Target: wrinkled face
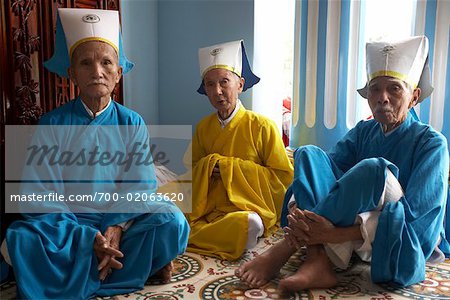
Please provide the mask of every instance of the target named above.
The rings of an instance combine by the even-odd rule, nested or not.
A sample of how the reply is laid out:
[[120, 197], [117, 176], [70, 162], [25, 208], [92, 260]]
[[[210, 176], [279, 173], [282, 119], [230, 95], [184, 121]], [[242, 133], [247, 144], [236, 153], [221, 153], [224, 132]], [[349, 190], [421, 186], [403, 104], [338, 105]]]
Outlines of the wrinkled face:
[[205, 75], [203, 81], [205, 90], [208, 97], [213, 107], [219, 111], [223, 111], [230, 110], [234, 109], [239, 95], [242, 91], [244, 84], [244, 79], [239, 77], [231, 71], [220, 68], [209, 70]]
[[413, 90], [404, 81], [391, 77], [385, 76], [381, 76], [370, 81], [368, 88], [368, 102], [373, 115], [376, 121], [384, 125], [391, 127], [396, 127], [406, 119], [409, 109], [416, 104], [417, 101], [420, 94], [420, 89]]
[[116, 84], [120, 80], [122, 73], [122, 69], [118, 64], [118, 57], [116, 52], [112, 46], [106, 43], [98, 41], [91, 41], [80, 44], [73, 53], [69, 72], [71, 79], [79, 88], [81, 97], [96, 99], [110, 96]]

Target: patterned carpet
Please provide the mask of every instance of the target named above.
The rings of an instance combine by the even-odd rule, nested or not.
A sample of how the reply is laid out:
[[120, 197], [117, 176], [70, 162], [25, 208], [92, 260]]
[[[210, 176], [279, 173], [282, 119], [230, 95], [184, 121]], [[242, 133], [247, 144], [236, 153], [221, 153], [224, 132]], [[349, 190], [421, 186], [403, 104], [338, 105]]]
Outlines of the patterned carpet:
[[[100, 299], [110, 299], [175, 300], [186, 299], [190, 300], [203, 299], [224, 299], [231, 300], [260, 299], [357, 299], [385, 300], [398, 299], [416, 299], [420, 300], [439, 299], [450, 299], [450, 260], [438, 266], [427, 266], [427, 277], [424, 282], [402, 289], [387, 285], [376, 285], [371, 283], [369, 265], [353, 257], [351, 266], [345, 271], [336, 269], [339, 279], [339, 285], [333, 288], [322, 290], [307, 290], [294, 294], [282, 294], [277, 288], [277, 283], [279, 279], [295, 271], [302, 260], [305, 251], [300, 250], [285, 266], [279, 276], [260, 289], [251, 289], [237, 279], [234, 275], [234, 270], [243, 262], [251, 259], [264, 251], [282, 238], [282, 232], [277, 232], [271, 236], [260, 241], [255, 249], [246, 253], [240, 261], [234, 262], [223, 261], [219, 259], [188, 253], [177, 258], [175, 262], [175, 270], [173, 278], [169, 284], [160, 284], [156, 282], [148, 282], [144, 290], [129, 294]], [[8, 283], [1, 286], [1, 299], [15, 299], [15, 283]]]

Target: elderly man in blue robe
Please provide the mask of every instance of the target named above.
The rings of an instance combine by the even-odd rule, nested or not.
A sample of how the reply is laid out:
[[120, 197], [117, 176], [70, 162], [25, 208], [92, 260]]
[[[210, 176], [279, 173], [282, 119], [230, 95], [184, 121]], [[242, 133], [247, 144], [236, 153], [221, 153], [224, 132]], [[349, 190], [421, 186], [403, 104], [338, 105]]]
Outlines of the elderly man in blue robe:
[[405, 287], [425, 279], [425, 265], [427, 261], [441, 262], [450, 252], [444, 231], [449, 161], [448, 145], [445, 137], [430, 126], [419, 121], [413, 107], [431, 94], [430, 73], [428, 62], [428, 40], [424, 35], [395, 42], [375, 42], [366, 44], [367, 69], [368, 81], [363, 89], [358, 90], [362, 97], [366, 98], [375, 119], [361, 121], [340, 140], [332, 149], [326, 152], [315, 146], [306, 146], [298, 148], [295, 153], [295, 169], [294, 180], [286, 195], [281, 223], [285, 226], [285, 239], [251, 261], [242, 265], [236, 273], [244, 282], [255, 287], [262, 286], [274, 277], [298, 247], [306, 246], [306, 258], [296, 273], [280, 280], [279, 287], [284, 290], [295, 291], [312, 288], [328, 288], [337, 285], [337, 278], [332, 267], [346, 268], [354, 251], [365, 261], [371, 262], [371, 277], [374, 282], [392, 282]]
[[70, 78], [79, 87], [79, 97], [43, 116], [31, 143], [40, 147], [46, 146], [60, 150], [58, 161], [52, 162], [53, 157], [42, 157], [41, 162], [24, 167], [22, 192], [35, 195], [62, 194], [67, 197], [84, 194], [93, 196], [95, 201], [91, 203], [77, 202], [27, 204], [22, 207], [24, 219], [12, 224], [6, 233], [6, 241], [2, 246], [2, 253], [13, 268], [20, 298], [39, 299], [87, 299], [96, 295], [105, 296], [132, 292], [142, 288], [149, 277], [156, 276], [167, 282], [170, 278], [175, 257], [185, 251], [190, 228], [184, 216], [176, 206], [167, 202], [150, 203], [134, 202], [154, 194], [157, 186], [153, 164], [143, 163], [131, 168], [132, 158], [149, 156], [149, 135], [143, 120], [139, 114], [113, 101], [111, 95], [122, 74], [130, 70], [133, 65], [123, 54], [120, 33], [118, 11], [82, 9], [58, 9], [55, 55], [45, 65], [51, 71]]

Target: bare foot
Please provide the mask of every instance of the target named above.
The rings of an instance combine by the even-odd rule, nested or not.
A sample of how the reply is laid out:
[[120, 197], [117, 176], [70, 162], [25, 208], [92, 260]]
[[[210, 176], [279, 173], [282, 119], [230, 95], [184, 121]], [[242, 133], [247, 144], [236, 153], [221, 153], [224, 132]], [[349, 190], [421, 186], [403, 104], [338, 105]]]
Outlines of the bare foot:
[[337, 278], [325, 252], [322, 245], [316, 245], [312, 246], [308, 246], [307, 257], [304, 263], [299, 268], [295, 274], [279, 281], [279, 289], [287, 291], [294, 292], [307, 289], [316, 288], [329, 288], [334, 286], [338, 283]]
[[290, 257], [290, 256], [296, 252], [296, 248], [289, 246], [288, 241], [284, 239], [273, 246], [268, 250], [262, 254], [256, 257], [252, 260], [243, 264], [235, 271], [235, 275], [252, 288], [259, 288], [276, 276], [280, 270]]
[[173, 267], [173, 263], [172, 261], [166, 265], [155, 274], [154, 277], [159, 279], [164, 283], [169, 283], [170, 280], [172, 276]]

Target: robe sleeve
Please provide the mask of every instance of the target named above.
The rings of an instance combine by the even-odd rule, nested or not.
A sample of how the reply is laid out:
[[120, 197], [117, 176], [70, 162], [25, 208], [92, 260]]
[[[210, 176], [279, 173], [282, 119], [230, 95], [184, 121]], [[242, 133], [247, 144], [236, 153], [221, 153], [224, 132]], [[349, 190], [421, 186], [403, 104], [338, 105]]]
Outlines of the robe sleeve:
[[218, 161], [221, 155], [215, 154], [210, 154], [198, 160], [194, 165], [192, 171], [192, 189], [196, 188], [195, 189], [195, 194], [193, 194], [192, 205], [192, 212], [188, 215], [189, 221], [194, 221], [202, 217], [207, 211], [207, 201], [210, 181], [212, 172], [215, 165]]
[[381, 212], [373, 246], [371, 270], [373, 282], [385, 282], [392, 281], [404, 286], [416, 283], [425, 279], [425, 264], [436, 246], [441, 232], [445, 211], [447, 190], [448, 186], [447, 179], [449, 163], [447, 145], [444, 137], [437, 133], [417, 144], [415, 153], [411, 160], [413, 165], [405, 191], [405, 196], [395, 203], [387, 203]]
[[[117, 190], [115, 191], [119, 196], [119, 201], [115, 202], [111, 207], [111, 213], [105, 213], [101, 226], [101, 231], [103, 232], [110, 226], [129, 221], [145, 213], [156, 213], [153, 221], [157, 224], [166, 221], [158, 220], [159, 213], [168, 212], [171, 210], [170, 205], [162, 201], [152, 201], [148, 200], [151, 194], [155, 193], [157, 189], [157, 183], [153, 159], [151, 156], [151, 140], [147, 128], [142, 119], [139, 118], [136, 125], [121, 126], [122, 134], [122, 138], [126, 140], [127, 154], [130, 158], [134, 156], [130, 169], [122, 168], [120, 177], [121, 183], [117, 185]], [[139, 156], [142, 162], [137, 161]]]
[[[49, 160], [50, 155], [41, 155], [47, 151], [51, 154], [53, 148], [61, 144], [61, 135], [55, 125], [50, 125], [40, 124], [36, 129], [31, 140], [25, 160], [21, 180], [20, 193], [23, 195], [32, 195], [45, 197], [51, 193], [60, 194], [64, 194], [65, 190], [64, 186], [62, 168], [56, 164], [52, 164]], [[53, 213], [58, 212], [72, 215], [68, 218], [76, 220], [75, 216], [71, 214], [69, 209], [65, 202], [35, 201], [21, 203], [19, 208], [23, 217], [27, 219], [43, 215], [47, 213]]]

